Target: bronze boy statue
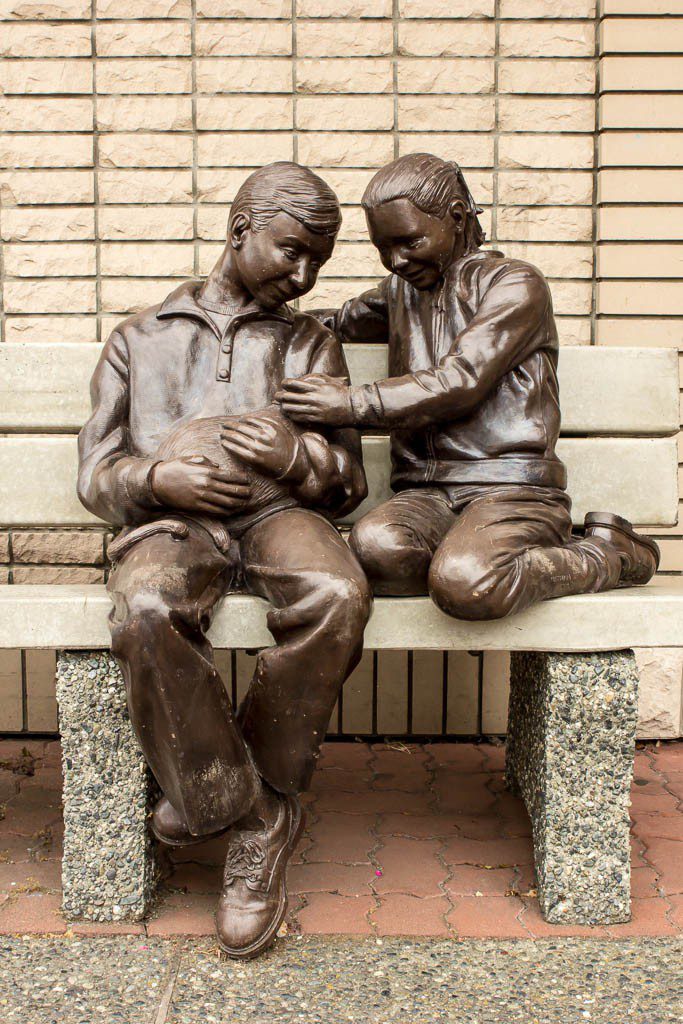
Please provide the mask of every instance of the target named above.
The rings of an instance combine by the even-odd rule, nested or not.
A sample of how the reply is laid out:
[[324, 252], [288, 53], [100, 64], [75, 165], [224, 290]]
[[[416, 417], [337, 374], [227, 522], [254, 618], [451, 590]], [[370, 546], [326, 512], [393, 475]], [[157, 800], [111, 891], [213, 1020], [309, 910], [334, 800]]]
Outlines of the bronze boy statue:
[[[79, 495], [85, 506], [103, 519], [127, 527], [109, 549], [115, 564], [110, 580], [112, 647], [125, 676], [131, 718], [145, 756], [164, 794], [153, 813], [152, 828], [158, 838], [171, 845], [191, 844], [231, 828], [216, 929], [221, 947], [234, 957], [254, 957], [272, 942], [286, 910], [285, 868], [303, 826], [298, 794], [308, 786], [338, 691], [359, 659], [371, 598], [366, 577], [329, 518], [357, 505], [367, 491], [356, 430], [321, 427], [305, 433], [286, 420], [272, 398], [284, 379], [314, 372], [336, 377], [348, 374], [341, 347], [335, 336], [314, 317], [294, 312], [286, 304], [309, 291], [332, 252], [341, 217], [336, 195], [317, 175], [294, 163], [275, 163], [250, 175], [232, 204], [227, 245], [207, 280], [183, 283], [164, 302], [122, 322], [108, 339], [91, 385], [93, 413], [80, 435]], [[236, 720], [205, 636], [215, 605], [228, 590], [241, 587], [268, 600], [273, 607], [267, 620], [277, 645], [260, 653], [251, 686]]]
[[565, 468], [554, 452], [560, 425], [557, 373], [558, 340], [548, 285], [536, 267], [480, 248], [484, 238], [474, 203], [458, 166], [425, 153], [396, 159], [373, 177], [363, 196], [370, 236], [391, 276], [338, 310], [318, 313], [343, 341], [388, 342], [390, 377], [375, 384], [348, 387], [345, 382], [318, 375], [286, 382], [278, 397], [290, 418], [307, 424], [387, 428], [391, 431], [394, 497], [365, 515], [355, 526], [350, 541], [377, 594], [407, 595], [428, 592], [444, 611], [461, 619], [496, 619], [548, 598], [648, 582], [658, 566], [659, 553], [655, 543], [634, 533], [628, 521], [608, 513], [587, 515], [584, 538], [572, 538]]

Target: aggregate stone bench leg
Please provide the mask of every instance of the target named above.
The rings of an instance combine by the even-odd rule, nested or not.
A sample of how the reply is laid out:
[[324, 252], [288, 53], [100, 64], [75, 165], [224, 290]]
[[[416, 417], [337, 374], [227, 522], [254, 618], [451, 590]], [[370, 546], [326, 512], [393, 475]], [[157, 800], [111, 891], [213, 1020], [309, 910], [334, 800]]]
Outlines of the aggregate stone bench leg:
[[57, 689], [64, 774], [64, 802], [63, 910], [67, 918], [94, 921], [138, 921], [146, 915], [155, 891], [157, 871], [147, 825], [147, 813], [153, 782], [133, 733], [126, 706], [125, 686], [115, 659], [107, 651], [60, 652], [57, 667]]
[[539, 898], [542, 914], [549, 923], [608, 924], [630, 920], [629, 800], [633, 766], [637, 712], [638, 675], [632, 650], [590, 654], [513, 653], [506, 763], [507, 780], [510, 787], [520, 793], [531, 816]]

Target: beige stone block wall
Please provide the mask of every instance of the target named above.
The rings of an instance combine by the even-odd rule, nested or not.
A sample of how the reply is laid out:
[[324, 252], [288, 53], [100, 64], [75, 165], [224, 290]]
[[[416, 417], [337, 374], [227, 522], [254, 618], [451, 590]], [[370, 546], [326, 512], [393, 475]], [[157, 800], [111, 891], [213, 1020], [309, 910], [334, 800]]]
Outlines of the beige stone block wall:
[[[646, 0], [604, 0], [599, 29], [599, 97], [597, 225], [597, 282], [595, 340], [597, 344], [672, 346], [683, 353], [683, 133], [683, 7]], [[681, 700], [682, 666], [679, 652], [640, 652], [642, 736], [679, 736], [683, 731]], [[662, 573], [683, 572], [683, 514], [676, 527], [654, 531], [662, 550]], [[683, 434], [678, 446], [683, 463]]]
[[[208, 272], [221, 247], [232, 197], [248, 170], [271, 160], [295, 158], [319, 170], [338, 191], [345, 211], [340, 243], [307, 304], [335, 304], [367, 287], [382, 271], [367, 239], [359, 197], [373, 170], [397, 155], [427, 149], [463, 164], [493, 245], [539, 264], [550, 278], [563, 344], [680, 344], [683, 210], [677, 169], [683, 159], [683, 117], [679, 89], [683, 21], [657, 0], [606, 0], [598, 13], [593, 0], [255, 0], [54, 0], [47, 3], [0, 0], [0, 343], [102, 341], [123, 315], [159, 300], [184, 277]], [[499, 732], [505, 724], [506, 658], [434, 654], [367, 655], [346, 690], [335, 724], [344, 731]], [[0, 582], [100, 582], [104, 577], [104, 530], [0, 531]], [[10, 653], [0, 658], [0, 729], [50, 728], [51, 660]], [[665, 572], [683, 571], [680, 529], [661, 533]], [[242, 653], [222, 658], [231, 687], [243, 688], [251, 661]]]

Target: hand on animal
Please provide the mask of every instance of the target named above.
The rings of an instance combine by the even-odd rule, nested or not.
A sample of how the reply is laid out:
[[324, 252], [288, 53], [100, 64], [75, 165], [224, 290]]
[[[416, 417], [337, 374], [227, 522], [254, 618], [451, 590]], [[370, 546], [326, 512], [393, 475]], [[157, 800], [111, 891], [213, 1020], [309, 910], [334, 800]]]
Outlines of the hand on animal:
[[332, 426], [353, 426], [354, 418], [350, 388], [345, 378], [337, 378], [322, 374], [311, 374], [300, 378], [285, 379], [274, 398], [281, 403], [282, 411], [294, 421], [316, 423]]
[[275, 479], [282, 479], [292, 469], [299, 453], [299, 441], [295, 433], [282, 422], [278, 422], [273, 417], [263, 418], [257, 415], [243, 416], [237, 421], [231, 421], [223, 424], [220, 434], [221, 441], [225, 448], [244, 462], [255, 467], [264, 474]]
[[194, 512], [223, 515], [236, 513], [248, 502], [251, 492], [251, 487], [246, 475], [224, 472], [204, 456], [191, 456], [159, 462], [153, 469], [151, 479], [152, 492], [158, 501], [169, 507]]

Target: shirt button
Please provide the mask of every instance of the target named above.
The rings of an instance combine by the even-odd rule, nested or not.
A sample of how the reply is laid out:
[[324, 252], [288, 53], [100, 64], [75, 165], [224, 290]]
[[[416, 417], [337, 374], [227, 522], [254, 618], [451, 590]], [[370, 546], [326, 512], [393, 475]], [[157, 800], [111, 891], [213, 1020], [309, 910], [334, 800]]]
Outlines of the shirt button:
[[225, 369], [221, 369], [223, 370], [220, 370], [218, 375], [220, 379], [224, 380], [228, 379], [229, 374], [227, 370]]
[[221, 350], [224, 353], [229, 354], [231, 351], [231, 345], [229, 344], [226, 344], [222, 345]]

